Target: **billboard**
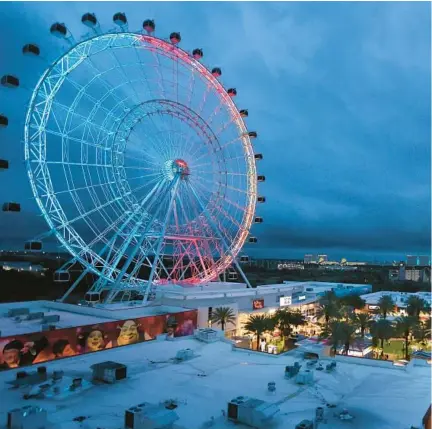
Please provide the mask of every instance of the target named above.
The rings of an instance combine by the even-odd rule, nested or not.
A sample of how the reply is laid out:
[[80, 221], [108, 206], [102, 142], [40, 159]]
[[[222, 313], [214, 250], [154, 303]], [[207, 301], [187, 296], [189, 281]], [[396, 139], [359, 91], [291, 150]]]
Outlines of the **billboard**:
[[127, 319], [127, 320], [112, 321], [89, 325], [6, 337], [0, 339], [0, 371], [59, 359], [153, 340], [159, 335], [166, 333], [168, 337], [179, 337], [192, 335], [197, 326], [197, 310], [191, 310], [178, 313]]
[[280, 306], [288, 306], [292, 304], [292, 296], [282, 296], [281, 298], [280, 296], [279, 302]]
[[253, 306], [253, 310], [263, 309], [264, 307], [264, 299], [255, 299], [257, 300], [253, 300], [252, 304]]

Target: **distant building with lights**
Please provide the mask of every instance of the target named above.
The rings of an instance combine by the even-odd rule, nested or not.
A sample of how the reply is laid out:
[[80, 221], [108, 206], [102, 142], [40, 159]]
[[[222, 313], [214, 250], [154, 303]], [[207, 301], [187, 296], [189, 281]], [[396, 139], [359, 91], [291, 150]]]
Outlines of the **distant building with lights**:
[[406, 258], [406, 266], [422, 266], [422, 267], [431, 265], [431, 257], [427, 255], [419, 255], [421, 256], [413, 255], [407, 255]]
[[318, 255], [314, 254], [305, 254], [304, 257], [304, 263], [306, 264], [317, 263], [318, 259]]
[[427, 255], [422, 255], [418, 257], [418, 265], [421, 266], [431, 266], [431, 257]]
[[430, 269], [422, 267], [406, 266], [404, 264], [400, 264], [399, 268], [390, 269], [388, 276], [389, 280], [394, 281], [399, 281], [426, 282], [430, 282]]

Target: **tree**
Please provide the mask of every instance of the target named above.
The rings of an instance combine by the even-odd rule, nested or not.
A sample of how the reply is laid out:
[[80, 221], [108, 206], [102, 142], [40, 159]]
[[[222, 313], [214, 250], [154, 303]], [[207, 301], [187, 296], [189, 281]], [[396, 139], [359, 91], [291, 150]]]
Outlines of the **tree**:
[[361, 331], [361, 337], [364, 338], [365, 330], [370, 327], [373, 322], [373, 320], [369, 314], [367, 313], [357, 313], [353, 315], [352, 320], [355, 326], [357, 326]]
[[337, 297], [333, 291], [327, 291], [321, 298], [319, 301], [319, 307], [317, 311], [317, 319], [324, 318], [325, 322], [325, 328], [328, 328], [331, 320], [339, 317], [339, 310]]
[[391, 296], [389, 295], [384, 295], [379, 299], [378, 304], [380, 313], [385, 320], [386, 318], [388, 313], [392, 312], [395, 306], [395, 304]]
[[342, 321], [341, 320], [339, 329], [340, 331], [341, 340], [344, 346], [344, 354], [347, 355], [350, 347], [356, 337], [355, 333], [356, 329], [356, 326], [348, 321]]
[[330, 343], [333, 347], [333, 351], [335, 355], [339, 346], [343, 345], [344, 349], [342, 353], [347, 354], [351, 345], [355, 338], [355, 333], [356, 327], [351, 323], [347, 321], [333, 320], [328, 324], [327, 332], [324, 331], [322, 335], [328, 336], [329, 345]]
[[232, 308], [228, 307], [219, 307], [215, 309], [211, 319], [212, 323], [215, 323], [221, 326], [222, 331], [224, 331], [225, 327], [228, 323], [235, 324], [236, 320], [236, 317], [234, 312]]
[[343, 305], [351, 307], [355, 309], [356, 310], [360, 310], [364, 308], [366, 304], [366, 301], [361, 298], [360, 296], [356, 295], [350, 295], [346, 296], [339, 299], [339, 302]]
[[306, 320], [299, 310], [294, 312], [286, 309], [279, 309], [275, 314], [272, 319], [274, 320], [274, 326], [280, 330], [284, 339], [285, 348], [287, 346], [287, 342], [292, 331], [292, 327], [295, 327], [306, 324]]
[[273, 322], [265, 315], [251, 315], [248, 320], [244, 325], [244, 329], [248, 332], [257, 335], [257, 351], [259, 347], [259, 341], [261, 334], [269, 330], [270, 324]]
[[418, 322], [414, 328], [413, 330], [413, 334], [416, 340], [420, 342], [421, 344], [426, 345], [426, 340], [431, 338], [431, 327], [429, 323], [425, 322]]
[[410, 316], [403, 316], [396, 319], [396, 330], [399, 335], [402, 335], [405, 341], [405, 359], [409, 361], [409, 337], [413, 332], [417, 324], [417, 320], [416, 317]]
[[409, 316], [413, 316], [419, 319], [421, 311], [422, 312], [428, 312], [430, 309], [426, 301], [418, 296], [412, 295], [408, 298], [407, 303], [407, 312]]
[[376, 338], [381, 340], [381, 347], [383, 350], [384, 346], [384, 340], [389, 340], [392, 336], [394, 333], [394, 328], [392, 323], [388, 320], [384, 318], [378, 320], [373, 323], [372, 324], [370, 329], [372, 336]]

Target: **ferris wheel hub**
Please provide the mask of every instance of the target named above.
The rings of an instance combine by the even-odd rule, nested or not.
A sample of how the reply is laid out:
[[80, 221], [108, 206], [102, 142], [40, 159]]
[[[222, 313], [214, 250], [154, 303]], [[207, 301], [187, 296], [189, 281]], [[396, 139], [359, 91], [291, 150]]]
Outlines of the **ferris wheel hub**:
[[164, 163], [163, 172], [164, 175], [167, 180], [172, 181], [176, 176], [180, 175], [180, 179], [184, 179], [191, 174], [187, 162], [181, 159], [176, 159], [174, 160], [169, 160]]

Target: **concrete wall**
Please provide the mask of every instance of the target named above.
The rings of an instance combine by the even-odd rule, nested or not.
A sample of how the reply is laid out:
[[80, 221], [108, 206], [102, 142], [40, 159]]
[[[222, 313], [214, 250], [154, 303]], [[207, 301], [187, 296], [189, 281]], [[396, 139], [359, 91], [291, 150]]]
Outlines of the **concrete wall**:
[[427, 360], [423, 359], [412, 358], [410, 362], [411, 363], [415, 366], [420, 366], [431, 367], [431, 365]]
[[345, 363], [350, 363], [369, 366], [379, 367], [383, 367], [391, 369], [405, 370], [405, 367], [401, 366], [397, 366], [393, 364], [393, 361], [377, 360], [375, 359], [359, 358], [347, 356], [336, 355], [334, 358], [328, 358], [334, 360]]

